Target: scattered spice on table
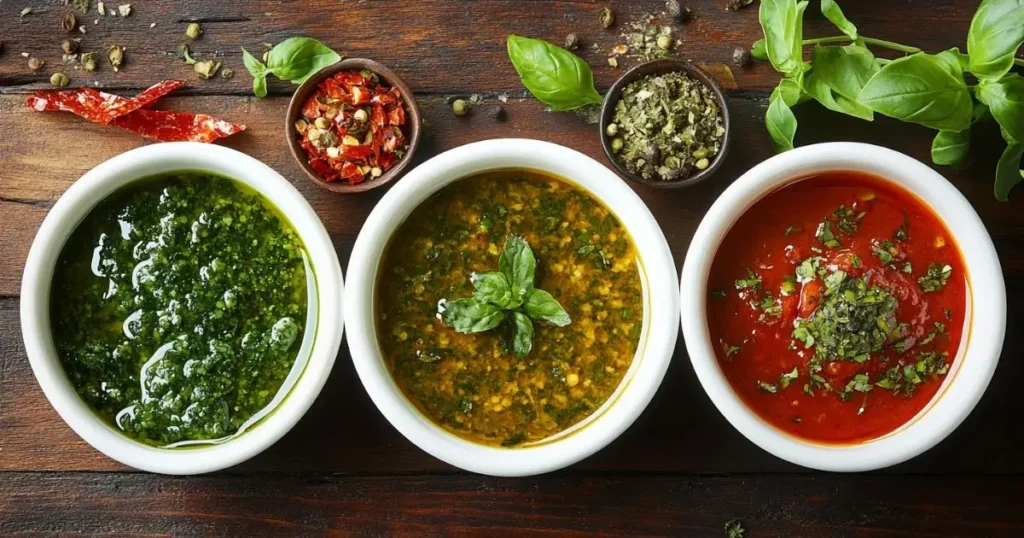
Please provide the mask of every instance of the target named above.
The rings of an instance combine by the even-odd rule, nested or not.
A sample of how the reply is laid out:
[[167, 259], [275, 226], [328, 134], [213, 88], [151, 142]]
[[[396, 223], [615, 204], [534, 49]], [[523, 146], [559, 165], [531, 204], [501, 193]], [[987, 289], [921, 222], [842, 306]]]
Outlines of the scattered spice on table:
[[187, 26], [186, 33], [187, 37], [194, 40], [199, 38], [203, 34], [202, 29], [199, 23], [191, 23]]
[[453, 113], [457, 116], [462, 116], [466, 115], [469, 111], [469, 106], [467, 102], [462, 99], [457, 99], [452, 102], [452, 109]]
[[599, 20], [603, 28], [607, 29], [614, 25], [615, 19], [615, 14], [614, 10], [610, 7], [603, 7], [599, 14]]
[[648, 14], [639, 20], [633, 21], [627, 24], [622, 36], [626, 43], [618, 46], [613, 50], [613, 54], [619, 55], [628, 54], [644, 61], [648, 61], [668, 57], [674, 44], [673, 31], [671, 26], [654, 23], [655, 15]]
[[340, 71], [320, 83], [317, 90], [304, 102], [300, 117], [295, 123], [301, 145], [307, 154], [310, 166], [326, 181], [345, 181], [352, 184], [379, 177], [398, 163], [406, 153], [409, 143], [402, 129], [406, 122], [404, 99], [399, 89], [390, 85], [372, 71]]
[[665, 74], [648, 76], [633, 82], [625, 87], [616, 105], [612, 123], [608, 125], [604, 135], [610, 139], [610, 145], [616, 157], [630, 172], [649, 180], [654, 179], [665, 181], [681, 180], [698, 171], [708, 168], [720, 150], [725, 132], [722, 113], [711, 88], [683, 72], [672, 72]]
[[67, 11], [64, 15], [62, 19], [62, 27], [65, 32], [73, 32], [78, 26], [76, 17], [72, 11]]
[[580, 41], [578, 37], [575, 33], [571, 33], [566, 36], [565, 41], [564, 47], [568, 50], [574, 50], [578, 49]]
[[691, 8], [687, 5], [683, 7], [678, 0], [668, 0], [666, 3], [666, 13], [674, 23], [679, 24], [686, 22], [690, 19], [692, 12]]
[[137, 133], [147, 138], [163, 142], [180, 141], [210, 142], [245, 130], [245, 126], [224, 121], [205, 114], [148, 109], [161, 97], [183, 85], [182, 81], [169, 80], [158, 83], [131, 99], [109, 94], [90, 88], [82, 88], [67, 90], [38, 91], [28, 98], [26, 105], [36, 111], [61, 111], [70, 112], [90, 121], [117, 126]]

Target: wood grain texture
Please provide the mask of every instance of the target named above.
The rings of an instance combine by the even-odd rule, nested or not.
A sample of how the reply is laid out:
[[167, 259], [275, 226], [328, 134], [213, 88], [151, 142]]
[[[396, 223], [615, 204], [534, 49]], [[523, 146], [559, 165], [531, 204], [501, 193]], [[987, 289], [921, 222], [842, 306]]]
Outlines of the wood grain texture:
[[[567, 33], [576, 32], [584, 44], [579, 54], [593, 66], [599, 87], [607, 89], [628, 62], [613, 70], [606, 61], [612, 47], [624, 41], [621, 35], [626, 23], [664, 10], [664, 0], [636, 0], [613, 2], [553, 0], [392, 1], [334, 0], [260, 0], [238, 1], [178, 0], [135, 2], [131, 17], [98, 17], [95, 10], [79, 18], [88, 32], [81, 37], [81, 51], [103, 52], [112, 45], [127, 46], [125, 67], [115, 74], [104, 61], [94, 75], [68, 69], [73, 82], [98, 83], [99, 87], [139, 89], [150, 85], [157, 76], [196, 78], [192, 69], [174, 56], [179, 45], [188, 40], [184, 32], [189, 21], [200, 21], [206, 33], [191, 46], [196, 53], [220, 60], [237, 72], [233, 80], [218, 79], [198, 84], [187, 90], [195, 94], [249, 94], [252, 83], [241, 62], [241, 47], [261, 54], [263, 42], [275, 43], [297, 34], [318, 38], [347, 56], [372, 58], [389, 66], [418, 91], [430, 93], [523, 92], [506, 56], [504, 38], [510, 32], [561, 42]], [[0, 60], [0, 92], [23, 91], [48, 86], [49, 74], [62, 63], [61, 1], [0, 2], [0, 25], [5, 48]], [[888, 2], [882, 10], [873, 2], [847, 2], [843, 8], [865, 35], [899, 41], [936, 51], [963, 45], [976, 1], [936, 0], [922, 8], [909, 2]], [[678, 53], [697, 62], [729, 64], [735, 46], [750, 46], [759, 31], [756, 8], [733, 12], [724, 10], [725, 0], [690, 0], [694, 18], [678, 30], [683, 43]], [[740, 89], [766, 91], [777, 83], [777, 76], [764, 65], [734, 72]], [[815, 9], [807, 9], [807, 38], [839, 34]], [[617, 24], [607, 31], [598, 23], [599, 10], [610, 3], [616, 7]], [[48, 62], [36, 75], [29, 71], [22, 51]], [[292, 92], [288, 83], [272, 83], [271, 92], [281, 95]], [[25, 5], [33, 6], [33, 13], [21, 19], [18, 14]]]
[[[763, 452], [736, 432], [712, 406], [691, 369], [681, 338], [663, 386], [637, 423], [607, 448], [564, 472], [538, 478], [507, 480], [465, 475], [422, 452], [396, 432], [371, 405], [344, 350], [318, 400], [293, 430], [263, 454], [220, 475], [183, 479], [133, 473], [84, 444], [57, 416], [34, 381], [21, 340], [17, 306], [21, 272], [32, 237], [49, 208], [72, 182], [100, 162], [146, 142], [133, 134], [88, 123], [65, 114], [35, 114], [24, 107], [25, 94], [43, 87], [60, 60], [60, 0], [0, 0], [0, 307], [0, 535], [123, 534], [199, 536], [440, 535], [608, 535], [721, 536], [725, 520], [743, 518], [753, 536], [1024, 536], [1024, 466], [1017, 385], [1024, 376], [1024, 335], [1013, 329], [1024, 324], [1024, 272], [1024, 222], [1019, 191], [1010, 203], [995, 202], [991, 177], [1002, 145], [994, 126], [983, 129], [974, 142], [973, 164], [962, 170], [938, 168], [976, 208], [996, 243], [1010, 299], [1004, 356], [986, 395], [960, 428], [934, 449], [908, 463], [876, 474], [826, 475], [805, 472]], [[128, 47], [125, 69], [114, 74], [105, 63], [94, 76], [69, 70], [72, 81], [130, 94], [163, 78], [189, 78], [190, 85], [159, 107], [203, 112], [246, 123], [250, 130], [224, 144], [259, 158], [295, 184], [324, 221], [344, 266], [360, 227], [383, 192], [341, 197], [319, 189], [306, 179], [286, 149], [282, 123], [292, 85], [273, 81], [269, 100], [250, 97], [251, 80], [241, 65], [240, 50], [298, 35], [315, 36], [348, 55], [375, 58], [401, 74], [414, 89], [428, 126], [417, 161], [471, 141], [504, 137], [538, 138], [569, 146], [602, 161], [597, 128], [572, 114], [551, 114], [524, 93], [504, 53], [504, 37], [512, 32], [559, 41], [570, 31], [580, 35], [599, 88], [607, 88], [632, 60], [613, 70], [605, 59], [626, 22], [662, 8], [663, 0], [604, 1], [592, 0], [290, 0], [135, 0], [135, 13], [128, 19], [83, 17], [82, 50], [101, 51], [114, 43]], [[728, 88], [735, 132], [729, 160], [715, 178], [688, 190], [658, 191], [636, 188], [665, 231], [677, 265], [682, 264], [694, 229], [713, 200], [740, 174], [772, 155], [763, 120], [767, 95], [778, 76], [762, 63], [749, 68], [715, 69]], [[842, 7], [864, 34], [937, 50], [963, 45], [976, 0], [847, 2]], [[808, 104], [797, 107], [798, 145], [848, 139], [884, 145], [929, 163], [930, 131], [881, 118], [867, 124]], [[727, 13], [723, 0], [691, 0], [695, 19], [681, 28], [682, 55], [710, 65], [728, 64], [734, 47], [758, 38], [757, 8]], [[235, 78], [200, 81], [173, 53], [193, 19], [207, 30], [192, 51], [221, 60], [236, 71]], [[484, 95], [486, 101], [465, 119], [452, 116], [448, 100], [473, 93]], [[836, 34], [812, 4], [807, 13], [808, 38]], [[620, 23], [608, 32], [596, 24], [598, 10], [611, 2]], [[496, 122], [485, 113], [508, 93], [508, 122]], [[30, 74], [21, 51], [48, 61], [45, 70]], [[17, 13], [27, 5], [34, 11], [22, 20]]]
[[627, 534], [651, 536], [722, 537], [725, 522], [738, 517], [748, 529], [747, 537], [932, 537], [937, 536], [1012, 537], [1024, 534], [1024, 514], [1018, 509], [1024, 482], [1012, 478], [904, 477], [895, 488], [891, 478], [871, 475], [823, 476], [782, 475], [747, 477], [717, 476], [580, 476], [575, 474], [511, 480], [463, 476], [384, 477], [268, 475], [173, 478], [133, 474], [75, 473], [0, 473], [0, 490], [20, 492], [17, 496], [0, 495], [0, 534], [39, 533], [135, 534], [185, 536], [622, 536]]

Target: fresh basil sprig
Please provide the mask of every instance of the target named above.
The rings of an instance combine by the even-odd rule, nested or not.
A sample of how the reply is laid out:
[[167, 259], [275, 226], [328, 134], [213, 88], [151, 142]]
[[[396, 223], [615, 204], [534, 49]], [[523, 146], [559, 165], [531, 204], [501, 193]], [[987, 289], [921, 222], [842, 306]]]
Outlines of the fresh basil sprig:
[[296, 84], [300, 84], [324, 67], [341, 61], [342, 57], [318, 40], [304, 37], [292, 37], [276, 45], [268, 52], [266, 65], [243, 48], [243, 63], [253, 77], [253, 91], [256, 96], [262, 98], [267, 95], [266, 76], [272, 73], [280, 79], [288, 80]]
[[[759, 15], [764, 37], [752, 46], [752, 57], [770, 62], [783, 78], [771, 95], [764, 122], [777, 152], [793, 148], [798, 121], [790, 108], [811, 98], [831, 110], [870, 121], [876, 113], [939, 130], [932, 144], [932, 159], [936, 164], [959, 166], [967, 161], [972, 124], [991, 117], [998, 123], [1008, 147], [997, 165], [994, 192], [998, 200], [1006, 200], [1011, 189], [1022, 181], [1021, 157], [1024, 152], [1024, 77], [1010, 72], [1013, 65], [1024, 65], [1014, 54], [1024, 41], [1024, 0], [983, 0], [972, 21], [967, 40], [967, 55], [955, 48], [935, 54], [924, 53], [918, 48], [860, 35], [856, 26], [845, 17], [835, 0], [821, 0], [821, 12], [841, 31], [842, 35], [803, 40], [802, 26], [807, 0], [762, 0]], [[867, 46], [876, 46], [907, 54], [896, 60], [877, 59]], [[803, 60], [803, 48], [814, 45], [810, 63]], [[969, 87], [965, 78], [968, 72], [979, 80], [977, 87]]]
[[532, 95], [550, 107], [552, 111], [566, 111], [593, 104], [601, 104], [602, 98], [594, 86], [592, 70], [586, 62], [571, 52], [542, 40], [513, 35], [509, 35], [507, 39], [508, 54], [523, 84]]
[[527, 242], [520, 236], [508, 236], [499, 257], [499, 272], [474, 273], [471, 279], [474, 289], [473, 297], [440, 303], [438, 309], [442, 321], [458, 332], [468, 334], [489, 331], [503, 325], [506, 338], [506, 345], [517, 357], [526, 357], [531, 350], [534, 331], [531, 320], [547, 322], [562, 328], [572, 323], [569, 315], [551, 294], [534, 286], [536, 259]]

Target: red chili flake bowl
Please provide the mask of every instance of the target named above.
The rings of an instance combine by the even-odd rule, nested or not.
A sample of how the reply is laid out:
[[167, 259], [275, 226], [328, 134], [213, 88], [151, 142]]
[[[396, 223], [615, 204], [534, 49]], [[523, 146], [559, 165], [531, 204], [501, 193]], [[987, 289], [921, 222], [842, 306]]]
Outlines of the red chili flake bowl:
[[[419, 110], [411, 90], [395, 73], [376, 61], [358, 58], [350, 58], [322, 69], [301, 84], [291, 99], [286, 116], [285, 133], [292, 154], [300, 166], [314, 183], [323, 188], [338, 193], [356, 193], [371, 190], [389, 183], [398, 178], [408, 167], [420, 142], [421, 118]], [[326, 180], [310, 163], [310, 157], [296, 129], [296, 122], [304, 118], [303, 111], [307, 101], [319, 91], [321, 83], [343, 71], [369, 71], [376, 74], [382, 84], [399, 91], [403, 105], [405, 121], [401, 127], [407, 146], [402, 156], [378, 177], [369, 177], [357, 183], [351, 183], [343, 178], [332, 181]]]

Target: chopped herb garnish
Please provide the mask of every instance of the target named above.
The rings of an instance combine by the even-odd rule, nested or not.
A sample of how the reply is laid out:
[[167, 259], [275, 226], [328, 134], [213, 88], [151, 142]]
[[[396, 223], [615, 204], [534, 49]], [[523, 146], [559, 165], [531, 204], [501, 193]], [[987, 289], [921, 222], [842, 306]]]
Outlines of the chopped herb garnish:
[[726, 298], [727, 295], [725, 290], [721, 289], [715, 289], [711, 291], [711, 295], [716, 298], [722, 299]]
[[906, 262], [903, 266], [902, 271], [907, 274], [911, 274], [913, 271], [912, 265], [910, 262]]
[[935, 322], [933, 330], [921, 340], [920, 344], [925, 345], [933, 341], [937, 336], [947, 337], [948, 335], [946, 329], [945, 324], [939, 322]]
[[726, 538], [744, 538], [745, 529], [742, 523], [738, 520], [734, 519], [729, 521], [725, 524], [725, 528]]
[[757, 381], [757, 385], [760, 390], [773, 394], [777, 393], [779, 389], [778, 385], [761, 381]]
[[838, 240], [832, 231], [830, 221], [826, 220], [821, 223], [818, 228], [815, 235], [818, 240], [827, 247], [835, 249], [842, 248], [842, 244]]
[[801, 227], [797, 225], [791, 225], [786, 227], [784, 231], [784, 235], [787, 237], [791, 235], [800, 231], [801, 231]]
[[747, 289], [758, 289], [761, 285], [761, 278], [750, 269], [748, 267], [747, 272], [748, 278], [744, 279], [737, 279], [735, 282], [735, 287], [740, 290]]
[[794, 367], [792, 371], [785, 373], [781, 374], [778, 383], [780, 388], [784, 389], [788, 387], [793, 381], [797, 380], [799, 376], [799, 372], [797, 367]]
[[865, 215], [863, 212], [855, 215], [852, 209], [845, 206], [846, 205], [841, 205], [833, 214], [838, 217], [837, 228], [840, 232], [846, 235], [853, 235], [858, 230], [860, 221]]
[[870, 286], [861, 278], [848, 276], [845, 272], [836, 270], [825, 278], [826, 288], [825, 297], [813, 315], [808, 319], [798, 318], [794, 324], [793, 338], [804, 343], [805, 347], [815, 346], [815, 356], [821, 360], [843, 359], [864, 362], [874, 353], [881, 351], [887, 342], [901, 335], [901, 328], [894, 315], [898, 300], [884, 288], [877, 286]]
[[909, 217], [905, 212], [904, 215], [904, 221], [902, 225], [894, 232], [894, 239], [898, 241], [906, 241], [909, 237], [910, 224]]
[[925, 292], [934, 292], [943, 288], [947, 283], [952, 273], [952, 267], [949, 265], [943, 265], [936, 263], [929, 264], [926, 275], [921, 276], [918, 280], [921, 290]]
[[824, 272], [821, 266], [824, 259], [820, 257], [813, 257], [803, 260], [796, 270], [796, 280], [800, 283], [806, 283], [814, 279], [818, 276], [823, 276]]
[[795, 276], [791, 274], [784, 275], [784, 280], [780, 288], [781, 295], [786, 296], [791, 295], [796, 292], [796, 287], [797, 281]]
[[892, 263], [900, 253], [899, 249], [891, 242], [887, 240], [873, 240], [871, 246], [872, 254], [878, 258], [880, 262], [887, 265]]

